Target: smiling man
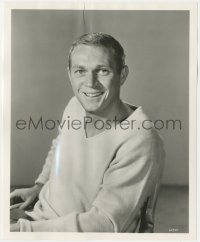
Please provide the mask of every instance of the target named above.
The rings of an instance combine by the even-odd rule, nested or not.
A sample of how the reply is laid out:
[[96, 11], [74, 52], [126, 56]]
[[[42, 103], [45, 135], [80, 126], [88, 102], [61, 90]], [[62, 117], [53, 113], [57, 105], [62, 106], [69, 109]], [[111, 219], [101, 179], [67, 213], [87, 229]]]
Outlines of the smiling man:
[[[125, 64], [124, 58], [125, 58], [123, 49], [117, 41], [110, 36], [99, 34], [88, 35], [75, 42], [70, 51], [69, 60], [69, 75], [74, 93], [77, 98], [86, 112], [86, 115], [93, 116], [93, 121], [99, 119], [105, 122], [116, 117], [121, 120], [127, 117], [132, 112], [131, 108], [120, 100], [120, 88], [123, 84], [128, 74], [128, 68]], [[93, 135], [99, 131], [90, 121], [90, 127], [86, 127], [88, 136]], [[106, 42], [106, 38], [110, 40]]]
[[[164, 153], [161, 139], [151, 125], [147, 129], [141, 128], [142, 122], [148, 119], [141, 107], [134, 106], [125, 102], [120, 99], [120, 90], [128, 75], [128, 68], [125, 64], [125, 55], [122, 46], [112, 36], [102, 33], [91, 33], [82, 36], [72, 44], [69, 55], [68, 73], [75, 97], [71, 99], [63, 114], [63, 121], [68, 117], [85, 123], [78, 129], [61, 129], [58, 136], [54, 141], [43, 168], [33, 187], [25, 189], [18, 189], [11, 193], [11, 199], [19, 197], [24, 201], [19, 204], [20, 211], [26, 209], [39, 195], [39, 198], [32, 211], [26, 211], [22, 216], [18, 216], [19, 220], [11, 225], [11, 231], [33, 231], [92, 232], [137, 232], [140, 221], [142, 207], [145, 201], [159, 183], [162, 174]], [[135, 120], [135, 129], [121, 125]]]

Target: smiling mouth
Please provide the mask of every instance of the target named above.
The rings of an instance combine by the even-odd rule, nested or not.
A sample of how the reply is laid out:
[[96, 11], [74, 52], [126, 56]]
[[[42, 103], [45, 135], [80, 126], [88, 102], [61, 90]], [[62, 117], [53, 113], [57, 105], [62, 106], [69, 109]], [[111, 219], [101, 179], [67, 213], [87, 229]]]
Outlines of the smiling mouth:
[[90, 97], [97, 97], [102, 95], [103, 93], [103, 92], [89, 93], [83, 92], [85, 96]]

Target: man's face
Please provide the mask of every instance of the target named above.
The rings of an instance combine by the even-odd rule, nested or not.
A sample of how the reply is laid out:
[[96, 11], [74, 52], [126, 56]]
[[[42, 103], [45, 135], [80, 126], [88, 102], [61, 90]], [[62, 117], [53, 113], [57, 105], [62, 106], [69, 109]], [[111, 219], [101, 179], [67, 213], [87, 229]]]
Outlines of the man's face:
[[71, 55], [71, 68], [69, 71], [69, 76], [72, 86], [74, 93], [82, 105], [84, 109], [88, 112], [104, 116], [107, 112], [111, 111], [113, 107], [119, 103], [120, 95], [120, 87], [126, 79], [126, 75], [117, 71], [117, 67], [112, 50], [102, 47], [96, 46], [78, 45], [73, 51]]

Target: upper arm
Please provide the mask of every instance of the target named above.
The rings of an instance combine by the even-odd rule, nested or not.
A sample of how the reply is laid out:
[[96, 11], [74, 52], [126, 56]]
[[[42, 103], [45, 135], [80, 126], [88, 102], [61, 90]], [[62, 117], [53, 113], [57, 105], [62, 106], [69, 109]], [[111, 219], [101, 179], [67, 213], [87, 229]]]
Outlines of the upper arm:
[[157, 135], [151, 134], [143, 136], [136, 140], [129, 139], [120, 147], [115, 157], [106, 172], [105, 172], [103, 181], [96, 199], [93, 204], [95, 206], [108, 216], [114, 226], [114, 230], [120, 232], [125, 230], [129, 225], [130, 221], [137, 217], [144, 202], [160, 178], [160, 174], [163, 166], [163, 152], [162, 143]]

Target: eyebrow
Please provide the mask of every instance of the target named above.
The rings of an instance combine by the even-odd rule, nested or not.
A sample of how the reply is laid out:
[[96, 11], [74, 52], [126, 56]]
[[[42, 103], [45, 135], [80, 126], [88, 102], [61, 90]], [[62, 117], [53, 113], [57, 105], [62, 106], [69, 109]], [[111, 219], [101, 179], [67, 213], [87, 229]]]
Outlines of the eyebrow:
[[103, 68], [101, 67], [107, 68], [111, 68], [111, 66], [107, 65], [98, 65], [97, 68]]
[[[81, 68], [79, 69], [84, 69], [87, 67], [85, 66], [80, 65], [76, 65], [71, 67], [73, 68], [71, 69]], [[96, 69], [101, 68], [103, 67], [104, 68], [111, 68], [111, 66], [105, 65], [98, 65], [94, 68], [98, 68]]]
[[72, 66], [72, 69], [81, 68], [79, 69], [84, 69], [86, 67], [79, 65], [75, 66]]

